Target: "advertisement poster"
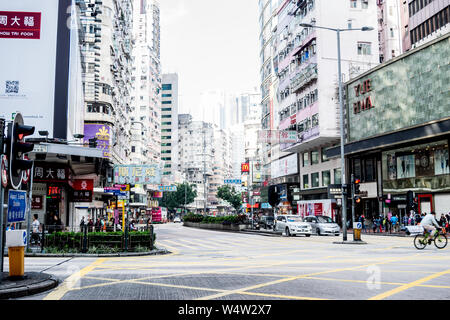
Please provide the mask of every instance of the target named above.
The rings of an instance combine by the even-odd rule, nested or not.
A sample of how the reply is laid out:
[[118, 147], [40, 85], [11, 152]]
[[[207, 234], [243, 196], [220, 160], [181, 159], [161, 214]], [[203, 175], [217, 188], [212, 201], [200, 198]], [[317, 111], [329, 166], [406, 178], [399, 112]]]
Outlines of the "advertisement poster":
[[441, 150], [436, 150], [434, 154], [435, 156], [435, 161], [434, 165], [435, 169], [435, 175], [450, 174], [449, 159], [449, 154], [448, 149], [439, 149]]
[[100, 124], [84, 124], [84, 143], [89, 144], [89, 139], [97, 138], [97, 148], [103, 151], [103, 158], [111, 158], [111, 129], [108, 125]]
[[400, 179], [411, 178], [415, 177], [415, 156], [413, 155], [405, 155], [403, 156], [398, 156], [397, 159], [397, 179]]
[[313, 200], [309, 201], [299, 201], [297, 205], [298, 207], [298, 213], [302, 218], [310, 216], [326, 216], [330, 217], [334, 219], [335, 215], [333, 204], [334, 202], [331, 200]]
[[58, 15], [59, 0], [35, 0], [1, 1], [0, 22], [0, 73], [0, 116], [8, 120], [12, 119], [12, 113], [20, 111], [24, 117], [25, 123], [36, 127], [36, 136], [39, 129], [49, 131], [49, 136], [53, 137], [55, 87]]

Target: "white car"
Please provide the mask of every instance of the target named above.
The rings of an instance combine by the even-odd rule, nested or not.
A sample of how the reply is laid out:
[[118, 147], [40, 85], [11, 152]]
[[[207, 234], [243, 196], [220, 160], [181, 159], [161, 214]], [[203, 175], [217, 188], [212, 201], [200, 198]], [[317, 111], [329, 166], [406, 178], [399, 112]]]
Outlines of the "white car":
[[304, 235], [309, 238], [312, 234], [312, 228], [310, 224], [303, 222], [301, 216], [291, 215], [279, 215], [276, 220], [274, 230], [280, 232], [284, 233], [288, 236]]
[[175, 217], [173, 221], [175, 223], [181, 223], [181, 221], [180, 217]]

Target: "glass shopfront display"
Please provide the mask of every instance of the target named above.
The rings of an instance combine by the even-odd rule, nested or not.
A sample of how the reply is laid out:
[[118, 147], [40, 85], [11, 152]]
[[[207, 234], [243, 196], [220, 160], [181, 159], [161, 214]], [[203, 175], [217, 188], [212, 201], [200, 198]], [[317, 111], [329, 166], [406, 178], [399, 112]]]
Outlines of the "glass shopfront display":
[[442, 140], [440, 141], [418, 145], [414, 145], [399, 149], [387, 151], [382, 153], [383, 177], [383, 189], [394, 190], [408, 190], [439, 191], [450, 190], [450, 178], [449, 157], [448, 140]]

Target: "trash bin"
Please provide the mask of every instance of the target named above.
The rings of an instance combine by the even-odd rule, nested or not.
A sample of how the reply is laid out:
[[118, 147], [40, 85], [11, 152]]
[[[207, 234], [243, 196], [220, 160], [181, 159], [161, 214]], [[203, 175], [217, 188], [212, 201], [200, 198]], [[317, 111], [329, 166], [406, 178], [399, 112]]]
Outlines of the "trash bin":
[[9, 269], [9, 277], [24, 277], [24, 262], [25, 248], [27, 244], [27, 230], [12, 230], [6, 232], [6, 247], [8, 247]]

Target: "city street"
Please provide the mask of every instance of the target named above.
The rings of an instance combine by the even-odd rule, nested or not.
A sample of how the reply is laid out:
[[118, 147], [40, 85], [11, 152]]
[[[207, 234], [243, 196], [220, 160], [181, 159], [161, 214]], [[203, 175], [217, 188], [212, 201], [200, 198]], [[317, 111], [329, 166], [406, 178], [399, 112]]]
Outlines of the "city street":
[[[438, 250], [432, 245], [421, 251], [415, 250], [411, 237], [383, 237], [363, 234], [363, 239], [368, 245], [353, 245], [333, 244], [334, 240], [339, 242], [343, 237], [280, 237], [191, 229], [178, 224], [168, 224], [155, 226], [158, 248], [166, 248], [172, 252], [168, 255], [141, 257], [103, 258], [26, 258], [25, 271], [43, 271], [61, 278], [62, 282], [54, 291], [22, 299], [27, 300], [197, 300], [353, 300], [382, 299], [417, 300], [423, 299], [442, 300], [450, 299], [450, 249]], [[9, 266], [6, 258], [5, 267]]]

